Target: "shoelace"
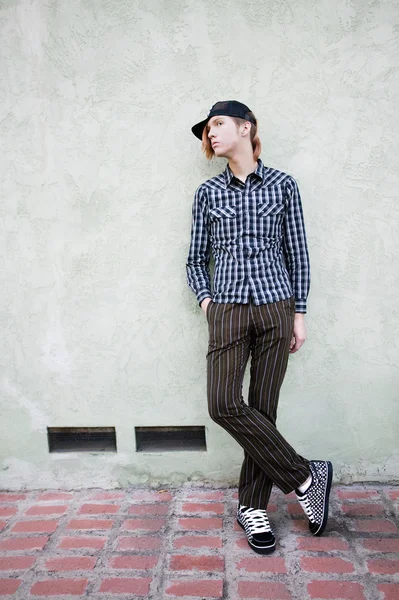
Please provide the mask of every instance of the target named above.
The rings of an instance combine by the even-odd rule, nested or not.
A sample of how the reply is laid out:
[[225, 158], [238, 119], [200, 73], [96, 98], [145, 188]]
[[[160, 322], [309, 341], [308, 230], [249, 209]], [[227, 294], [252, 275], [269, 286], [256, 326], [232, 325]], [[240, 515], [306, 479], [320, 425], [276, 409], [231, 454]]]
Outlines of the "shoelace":
[[244, 525], [249, 528], [252, 534], [263, 533], [272, 531], [266, 511], [262, 509], [247, 508], [246, 506], [240, 506], [240, 510], [241, 514], [244, 519]]
[[305, 492], [305, 495], [301, 497], [297, 496], [297, 498], [304, 511], [308, 518], [311, 522], [315, 522], [315, 517], [308, 498], [307, 494]]

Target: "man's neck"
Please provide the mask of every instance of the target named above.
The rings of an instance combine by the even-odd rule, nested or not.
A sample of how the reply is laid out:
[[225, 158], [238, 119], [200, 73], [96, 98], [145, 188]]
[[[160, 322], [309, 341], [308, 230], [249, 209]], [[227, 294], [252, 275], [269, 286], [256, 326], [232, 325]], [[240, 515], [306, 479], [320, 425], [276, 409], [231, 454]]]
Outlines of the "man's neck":
[[245, 183], [246, 179], [248, 175], [256, 170], [257, 166], [257, 161], [255, 161], [252, 154], [251, 155], [241, 156], [234, 157], [229, 159], [228, 164], [235, 177]]

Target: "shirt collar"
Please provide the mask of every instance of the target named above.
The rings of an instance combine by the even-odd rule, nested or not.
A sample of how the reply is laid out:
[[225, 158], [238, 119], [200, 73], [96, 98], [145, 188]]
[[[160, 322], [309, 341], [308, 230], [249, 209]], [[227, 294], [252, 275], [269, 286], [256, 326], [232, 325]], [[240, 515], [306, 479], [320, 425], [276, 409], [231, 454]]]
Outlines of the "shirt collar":
[[[258, 157], [257, 163], [258, 163], [256, 168], [254, 172], [252, 173], [255, 175], [259, 178], [264, 182], [266, 175], [266, 169], [264, 166], [262, 161]], [[225, 184], [226, 189], [230, 186], [231, 182], [234, 177], [234, 175], [230, 168], [228, 164], [227, 165], [225, 170], [223, 173]]]

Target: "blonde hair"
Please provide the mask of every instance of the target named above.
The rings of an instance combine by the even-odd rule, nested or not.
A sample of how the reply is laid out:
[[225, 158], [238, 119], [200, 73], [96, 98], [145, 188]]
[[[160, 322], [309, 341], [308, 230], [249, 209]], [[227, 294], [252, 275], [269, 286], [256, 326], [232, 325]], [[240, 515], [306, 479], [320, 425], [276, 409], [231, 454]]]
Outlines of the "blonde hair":
[[[261, 151], [261, 143], [258, 134], [258, 125], [255, 116], [252, 112], [247, 113], [254, 119], [255, 123], [251, 123], [250, 140], [252, 145], [254, 161], [259, 158]], [[203, 130], [202, 137], [202, 149], [207, 159], [211, 159], [216, 155], [212, 147], [211, 142], [208, 136], [208, 130], [206, 125]], [[235, 117], [231, 117], [234, 121], [238, 127], [247, 120], [241, 118]]]

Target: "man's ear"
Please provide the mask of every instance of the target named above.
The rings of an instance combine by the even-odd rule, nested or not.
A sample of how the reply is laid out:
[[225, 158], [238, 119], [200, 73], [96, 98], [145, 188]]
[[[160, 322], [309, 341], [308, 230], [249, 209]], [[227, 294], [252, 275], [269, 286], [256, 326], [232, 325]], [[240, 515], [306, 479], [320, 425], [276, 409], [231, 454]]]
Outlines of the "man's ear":
[[251, 124], [249, 121], [245, 121], [245, 122], [242, 127], [242, 136], [246, 136], [249, 135], [251, 128]]

